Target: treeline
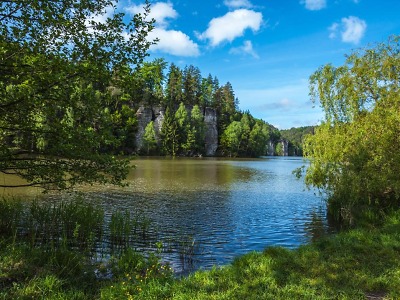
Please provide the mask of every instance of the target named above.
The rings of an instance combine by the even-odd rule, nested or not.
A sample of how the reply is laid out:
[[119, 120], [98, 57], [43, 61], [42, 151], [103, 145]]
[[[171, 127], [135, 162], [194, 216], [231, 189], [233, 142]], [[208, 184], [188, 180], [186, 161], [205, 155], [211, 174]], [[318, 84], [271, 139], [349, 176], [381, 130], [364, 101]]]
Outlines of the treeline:
[[[205, 136], [206, 132], [204, 117], [205, 108], [210, 108], [214, 110], [216, 115], [216, 126], [218, 149], [217, 155], [226, 156], [255, 156], [266, 155], [268, 141], [279, 141], [280, 135], [278, 130], [266, 122], [255, 118], [248, 112], [239, 111], [238, 105], [239, 101], [235, 95], [232, 85], [228, 82], [220, 86], [219, 79], [210, 74], [206, 77], [202, 77], [201, 72], [197, 67], [190, 65], [182, 69], [173, 63], [169, 65], [162, 59], [158, 59], [151, 62], [146, 62], [135, 72], [130, 89], [115, 91], [113, 103], [107, 110], [113, 123], [113, 133], [120, 141], [118, 147], [110, 150], [127, 154], [138, 150], [139, 154], [152, 155], [178, 155], [189, 156], [205, 154]], [[141, 143], [142, 147], [134, 144], [135, 139], [133, 137], [138, 128], [135, 113], [140, 106], [151, 107], [160, 107], [165, 113], [161, 128], [156, 127], [153, 120], [147, 124]]]
[[313, 135], [315, 131], [316, 127], [317, 126], [306, 126], [302, 127], [293, 127], [289, 129], [284, 130], [280, 130], [281, 138], [282, 138], [288, 141], [288, 152], [289, 156], [303, 156], [303, 144], [304, 140], [307, 135]]

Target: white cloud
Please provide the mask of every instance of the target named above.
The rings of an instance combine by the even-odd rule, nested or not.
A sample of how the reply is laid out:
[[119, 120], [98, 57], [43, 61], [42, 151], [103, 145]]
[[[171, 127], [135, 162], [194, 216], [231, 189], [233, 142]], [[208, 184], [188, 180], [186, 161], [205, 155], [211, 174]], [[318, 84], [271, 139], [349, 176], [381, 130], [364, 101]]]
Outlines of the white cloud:
[[305, 4], [306, 9], [311, 10], [320, 10], [326, 7], [326, 0], [303, 0], [299, 3]]
[[262, 14], [251, 10], [243, 9], [237, 9], [239, 10], [232, 11], [221, 17], [212, 19], [209, 23], [208, 29], [203, 33], [199, 35], [199, 39], [209, 39], [212, 46], [216, 46], [225, 41], [233, 41], [234, 39], [243, 35], [245, 30], [249, 28], [255, 31], [259, 31], [262, 21]]
[[161, 28], [156, 28], [148, 35], [149, 41], [159, 37], [159, 42], [156, 44], [151, 46], [150, 51], [159, 51], [167, 53], [172, 55], [179, 56], [198, 56], [200, 53], [198, 45], [191, 40], [189, 36], [180, 31], [172, 30], [168, 30]]
[[[148, 40], [151, 41], [157, 38], [160, 40], [155, 45], [150, 46], [150, 51], [157, 51], [177, 56], [196, 56], [200, 55], [199, 46], [191, 40], [189, 36], [181, 31], [173, 30], [168, 30], [169, 21], [178, 17], [177, 11], [173, 8], [173, 4], [169, 2], [157, 2], [152, 4], [149, 19], [153, 18], [156, 20], [155, 27], [148, 35]], [[144, 11], [143, 4], [139, 5], [134, 5], [126, 8], [127, 11], [132, 14], [143, 13]]]
[[358, 44], [361, 39], [364, 35], [367, 27], [367, 25], [365, 21], [353, 16], [349, 16], [351, 17], [341, 19], [344, 26], [344, 30], [342, 33], [342, 41], [351, 43]]
[[[156, 21], [156, 26], [165, 28], [168, 24], [167, 18], [168, 19], [175, 19], [179, 16], [178, 15], [177, 11], [173, 8], [173, 4], [172, 3], [162, 2], [157, 2], [153, 4], [152, 4], [150, 13], [148, 17], [150, 18], [148, 19], [154, 18]], [[144, 4], [140, 5], [135, 5], [127, 7], [126, 10], [132, 14], [143, 13], [144, 13], [144, 7], [143, 9]]]
[[330, 32], [329, 37], [333, 39], [337, 37], [337, 33], [340, 29], [341, 38], [342, 42], [358, 44], [365, 34], [367, 26], [365, 21], [353, 16], [349, 16], [348, 18], [342, 18], [340, 23], [334, 23], [328, 28]]
[[229, 53], [234, 54], [245, 54], [250, 55], [257, 59], [259, 58], [258, 54], [254, 51], [253, 46], [251, 41], [247, 40], [246, 40], [242, 46], [234, 48], [231, 49]]
[[236, 9], [237, 8], [251, 8], [253, 5], [249, 2], [251, 1], [245, 0], [224, 0], [224, 5], [228, 6], [227, 7]]
[[330, 31], [329, 38], [333, 39], [336, 38], [337, 32], [339, 25], [338, 23], [334, 23], [327, 29]]

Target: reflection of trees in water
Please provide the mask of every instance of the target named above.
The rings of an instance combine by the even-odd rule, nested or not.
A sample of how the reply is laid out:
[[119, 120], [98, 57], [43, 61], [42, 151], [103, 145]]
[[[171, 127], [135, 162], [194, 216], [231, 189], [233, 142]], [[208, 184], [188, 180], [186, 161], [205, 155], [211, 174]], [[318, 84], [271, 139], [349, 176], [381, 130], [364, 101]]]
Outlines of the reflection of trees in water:
[[306, 235], [310, 238], [310, 240], [314, 242], [332, 232], [333, 229], [330, 227], [327, 221], [326, 214], [326, 209], [325, 211], [322, 207], [316, 210], [312, 210], [310, 214], [308, 216], [309, 222], [308, 220], [305, 224], [304, 229], [306, 231]]

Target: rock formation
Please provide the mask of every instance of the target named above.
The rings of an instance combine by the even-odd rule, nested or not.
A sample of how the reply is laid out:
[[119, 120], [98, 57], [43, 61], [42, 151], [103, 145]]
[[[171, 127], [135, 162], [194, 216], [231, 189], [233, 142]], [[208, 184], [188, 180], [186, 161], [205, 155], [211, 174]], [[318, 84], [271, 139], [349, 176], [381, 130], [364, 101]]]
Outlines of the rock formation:
[[269, 140], [267, 146], [267, 155], [270, 156], [274, 156], [275, 152], [275, 145], [272, 140]]
[[280, 141], [280, 142], [282, 146], [282, 156], [288, 156], [289, 154], [289, 141], [283, 139], [283, 140]]
[[146, 126], [149, 123], [153, 120], [153, 111], [151, 107], [140, 106], [136, 114], [137, 119], [138, 123], [138, 127], [136, 135], [135, 140], [136, 151], [140, 151], [142, 147], [143, 143], [143, 138]]
[[205, 148], [206, 156], [215, 156], [218, 146], [218, 141], [217, 120], [217, 114], [216, 110], [212, 108], [206, 107], [205, 110], [204, 114], [205, 132]]

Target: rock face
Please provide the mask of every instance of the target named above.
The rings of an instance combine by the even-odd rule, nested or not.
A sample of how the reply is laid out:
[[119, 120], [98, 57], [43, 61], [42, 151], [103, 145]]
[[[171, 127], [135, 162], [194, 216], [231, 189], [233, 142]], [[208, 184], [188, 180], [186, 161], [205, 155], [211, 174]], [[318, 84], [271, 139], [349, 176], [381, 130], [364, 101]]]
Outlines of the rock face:
[[151, 107], [148, 107], [140, 106], [137, 112], [136, 111], [136, 115], [138, 122], [138, 127], [136, 135], [135, 140], [136, 151], [140, 151], [142, 147], [143, 143], [143, 137], [147, 124], [151, 122], [153, 119], [153, 111]]
[[215, 109], [207, 107], [208, 108], [205, 108], [204, 118], [205, 128], [205, 146], [206, 156], [215, 156], [218, 146], [218, 141], [217, 120], [217, 114]]
[[282, 146], [283, 154], [283, 156], [288, 156], [289, 152], [288, 149], [289, 151], [289, 142], [286, 140], [281, 140], [280, 142]]
[[289, 141], [283, 139], [276, 142], [274, 142], [271, 140], [268, 142], [267, 147], [267, 154], [268, 156], [272, 156], [276, 155], [276, 147], [279, 143], [282, 147], [282, 154], [278, 154], [284, 156], [289, 156]]
[[164, 120], [165, 116], [165, 112], [163, 108], [160, 106], [156, 106], [158, 107], [154, 107], [153, 111], [154, 121], [154, 126], [156, 134], [156, 139], [158, 144], [160, 144], [160, 136], [161, 130]]
[[272, 140], [269, 140], [268, 144], [267, 145], [267, 155], [270, 156], [274, 156], [275, 152], [275, 146]]

